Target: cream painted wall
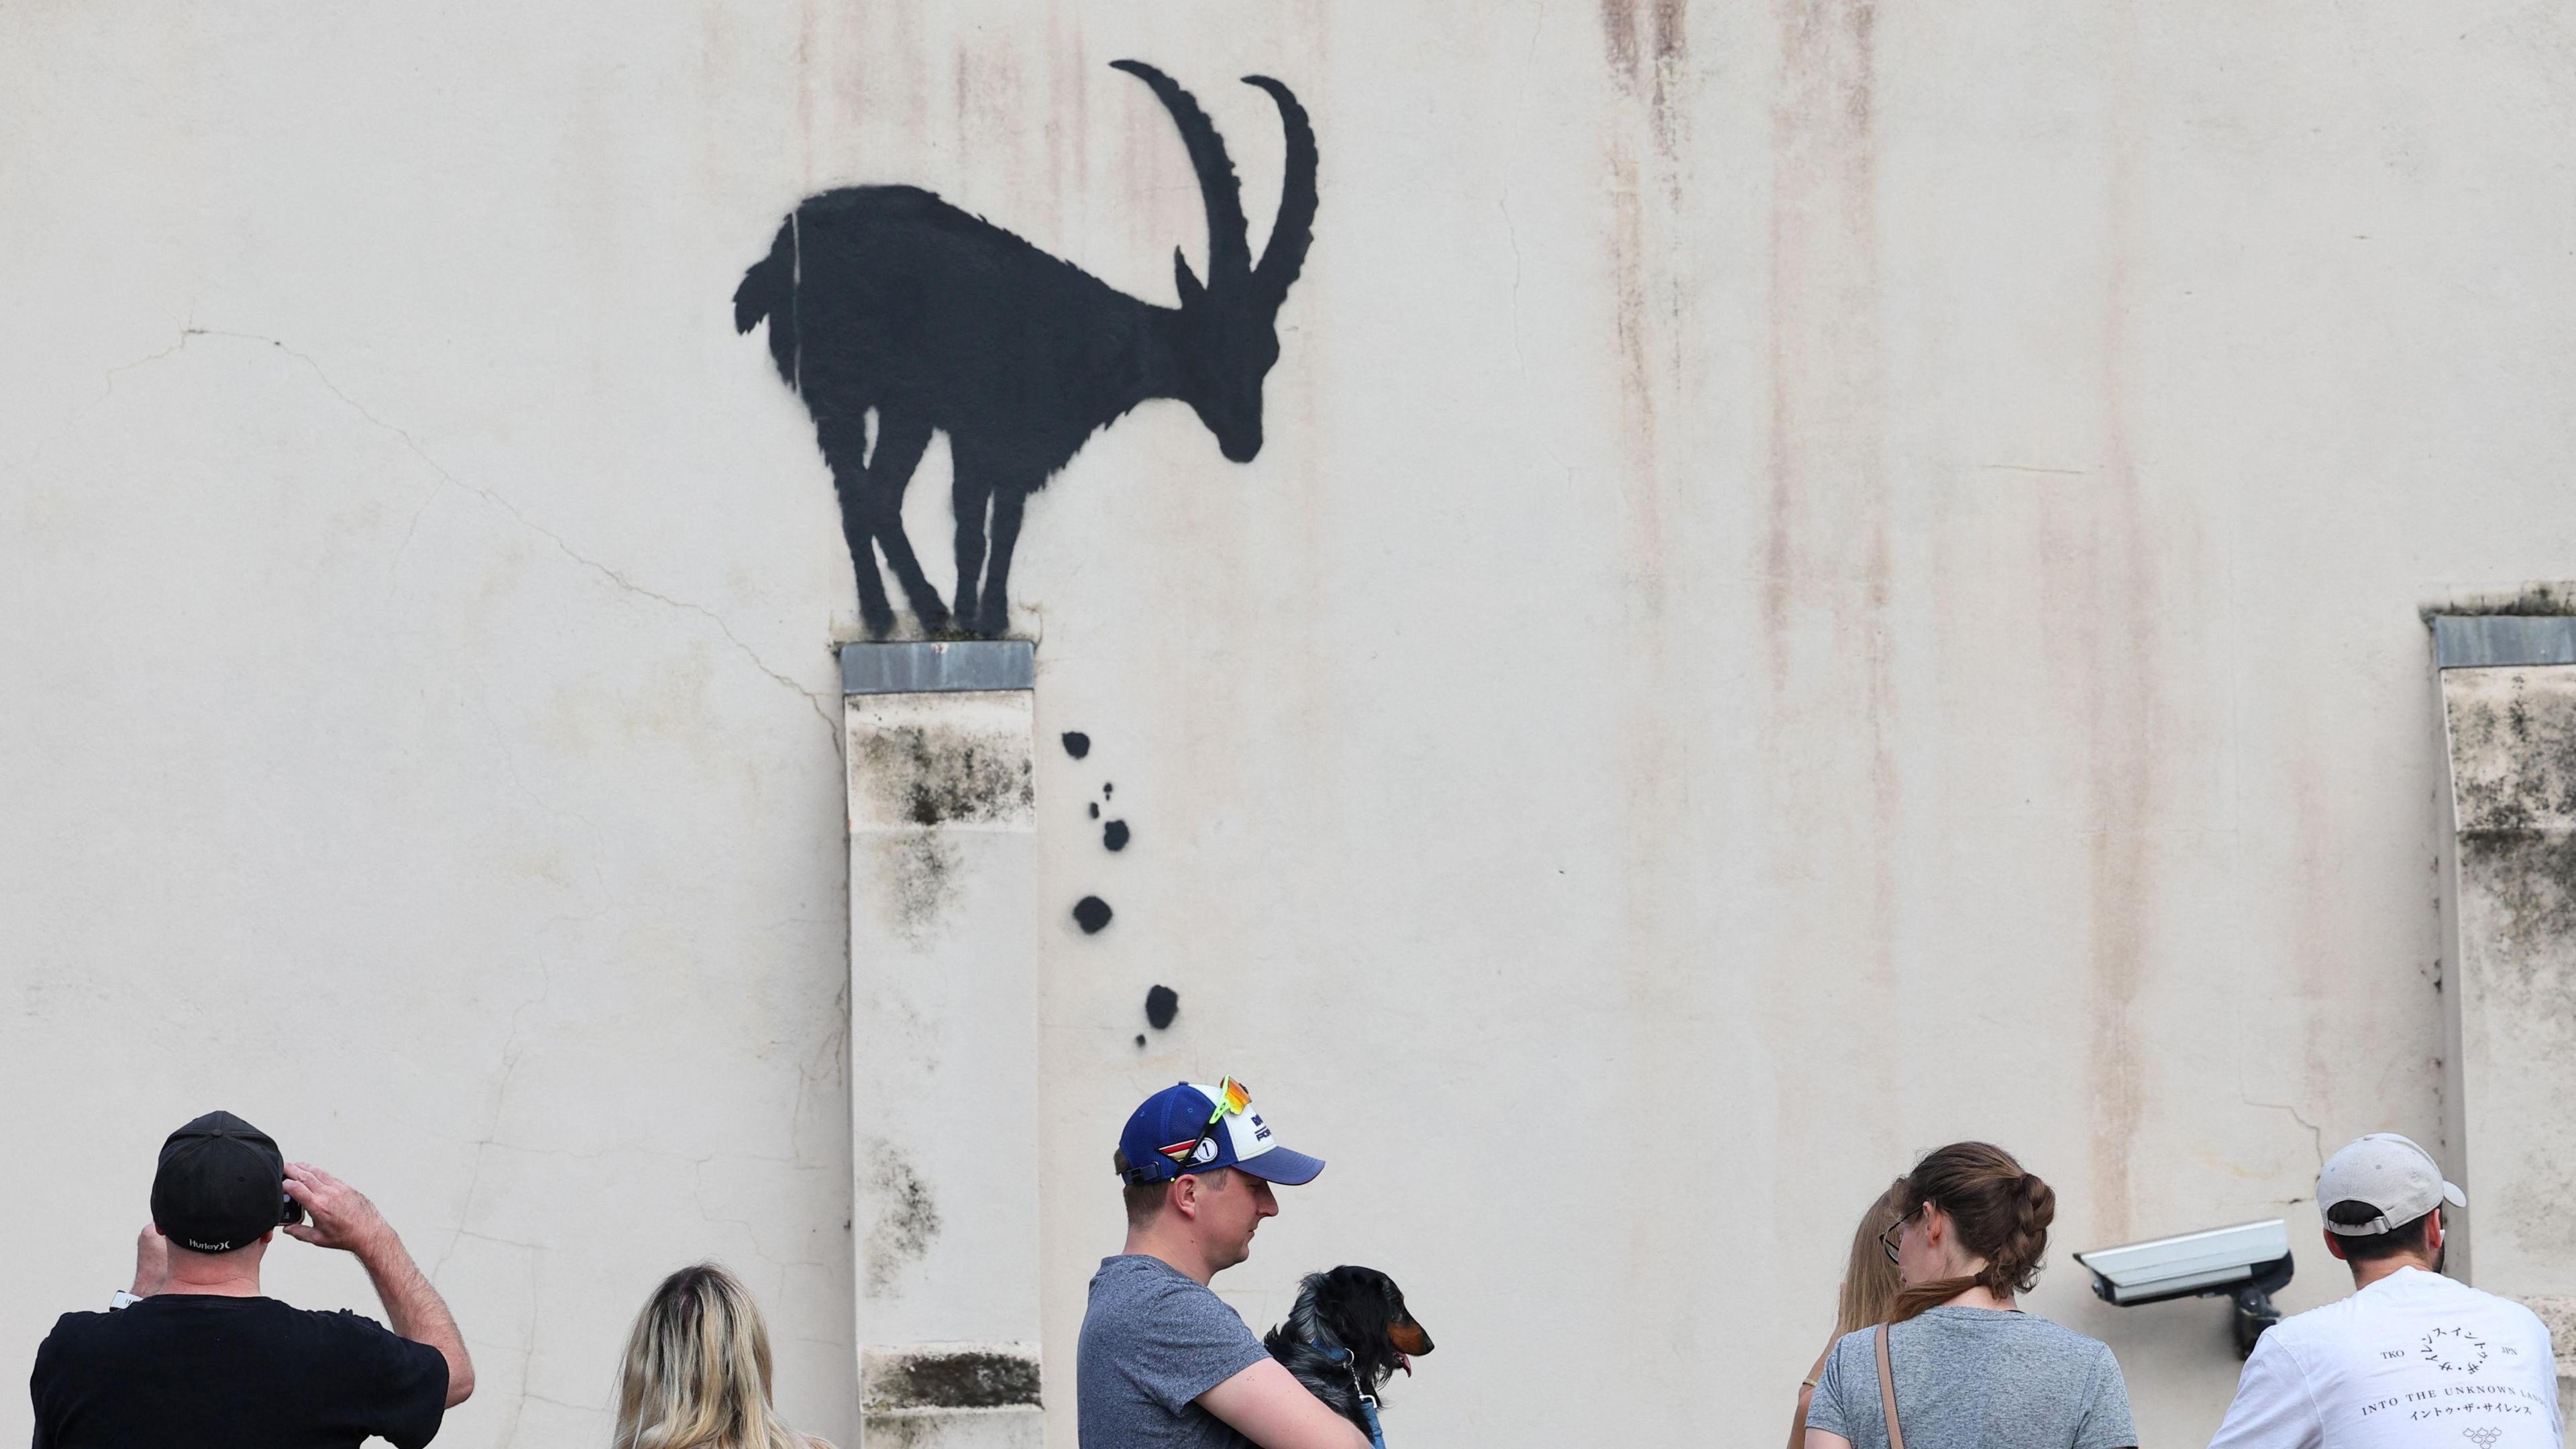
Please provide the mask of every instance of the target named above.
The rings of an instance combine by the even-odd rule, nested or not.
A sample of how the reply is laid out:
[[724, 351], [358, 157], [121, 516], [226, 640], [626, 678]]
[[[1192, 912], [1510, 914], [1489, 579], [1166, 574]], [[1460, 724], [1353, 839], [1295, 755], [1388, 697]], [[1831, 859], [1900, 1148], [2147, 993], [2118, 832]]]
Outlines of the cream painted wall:
[[[0, 1311], [0, 1364], [121, 1282], [159, 1134], [221, 1104], [374, 1193], [451, 1295], [485, 1376], [442, 1444], [598, 1443], [625, 1321], [662, 1271], [707, 1254], [743, 1269], [772, 1311], [787, 1412], [846, 1443], [853, 1431], [842, 816], [830, 643], [853, 629], [846, 562], [807, 422], [725, 303], [796, 197], [847, 180], [919, 181], [1146, 298], [1169, 299], [1169, 247], [1202, 248], [1196, 194], [1166, 118], [1109, 59], [1147, 57], [1197, 91], [1231, 138], [1259, 233], [1276, 192], [1276, 118], [1237, 74], [1278, 74], [1314, 109], [1325, 163], [1317, 246], [1286, 310], [1263, 456], [1229, 466], [1184, 408], [1154, 404], [1104, 435], [1032, 507], [1014, 587], [1039, 650], [1038, 733], [1089, 732], [1088, 760], [1041, 748], [1042, 1222], [1052, 1411], [1069, 1444], [1070, 1346], [1089, 1263], [1117, 1240], [1107, 1149], [1134, 1098], [1177, 1077], [1243, 1076], [1290, 1138], [1334, 1160], [1223, 1285], [1262, 1324], [1304, 1269], [1355, 1259], [1395, 1271], [1441, 1344], [1389, 1413], [1404, 1444], [1728, 1443], [1772, 1434], [1824, 1333], [1849, 1222], [1913, 1152], [1968, 1133], [2001, 1140], [2061, 1188], [2058, 1264], [2033, 1304], [2118, 1349], [2150, 1444], [2206, 1434], [2233, 1382], [2216, 1304], [2111, 1311], [2089, 1300], [2064, 1250], [2287, 1211], [2306, 1244], [2318, 1151], [2367, 1128], [2439, 1131], [2434, 706], [2418, 604], [2571, 571], [2571, 22], [2542, 5], [1978, 4], [1882, 11], [1855, 0], [810, 4], [801, 8], [24, 4], [0, 7], [0, 801], [0, 1094], [24, 1126], [4, 1226], [26, 1264]], [[274, 1278], [299, 1303], [368, 1303], [352, 1266], [284, 1247]], [[913, 489], [913, 532], [941, 574], [943, 448]], [[1136, 843], [1106, 855], [1082, 806], [1108, 781]], [[1135, 1047], [1155, 982], [1181, 992], [1178, 1022]], [[2323, 1254], [2304, 1250], [2293, 1308], [2335, 1295]], [[1086, 939], [1063, 910], [1094, 892], [1119, 916]]]

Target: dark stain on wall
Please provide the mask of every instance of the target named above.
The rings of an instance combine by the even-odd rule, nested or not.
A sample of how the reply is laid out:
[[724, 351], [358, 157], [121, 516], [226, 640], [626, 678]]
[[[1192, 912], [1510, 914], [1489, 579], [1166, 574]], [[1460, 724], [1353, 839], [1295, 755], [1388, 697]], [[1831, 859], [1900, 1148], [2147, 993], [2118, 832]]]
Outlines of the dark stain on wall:
[[2474, 682], [2446, 681], [2446, 709], [2459, 840], [2460, 925], [2485, 988], [2495, 994], [2493, 1009], [2526, 1021], [2564, 1021], [2576, 1015], [2576, 975], [2566, 966], [2576, 952], [2576, 814], [2576, 685], [2562, 669], [2543, 667], [2530, 670], [2465, 670]]
[[919, 726], [902, 726], [865, 737], [862, 746], [868, 777], [881, 802], [912, 823], [927, 826], [949, 823], [995, 823], [1034, 808], [1033, 778], [1028, 758], [972, 734]]
[[1633, 79], [1638, 69], [1637, 0], [1601, 0], [1601, 23], [1610, 63], [1623, 77]]
[[1145, 1000], [1145, 1010], [1149, 1025], [1157, 1030], [1167, 1029], [1176, 1017], [1179, 1000], [1177, 992], [1166, 986], [1158, 984], [1150, 988]]
[[[2514, 831], [2462, 837], [2460, 848], [2466, 894], [2480, 907], [2475, 924], [2493, 933], [2494, 943], [2508, 959], [2536, 967], [2576, 941], [2576, 837], [2558, 832]], [[2551, 1013], [2564, 1019], [2576, 1004], [2576, 980], [2559, 980], [2550, 996]], [[2533, 987], [2566, 973], [2529, 969]]]
[[2536, 583], [2512, 594], [2490, 595], [2423, 607], [2419, 611], [2419, 617], [2429, 629], [2435, 616], [2458, 615], [2524, 617], [2563, 617], [2576, 615], [2576, 584]]
[[[1609, 63], [1624, 85], [1633, 92], [1645, 78], [1649, 62], [1653, 68], [1652, 103], [1659, 141], [1668, 141], [1672, 123], [1670, 81], [1688, 58], [1686, 0], [1652, 0], [1650, 10], [1641, 17], [1640, 0], [1601, 0], [1599, 17]], [[1651, 29], [1650, 40], [1640, 33]]]
[[1112, 852], [1122, 851], [1130, 841], [1130, 829], [1123, 820], [1111, 820], [1104, 826], [1103, 843], [1106, 849]]
[[[1209, 225], [1206, 281], [1175, 252], [1176, 309], [1137, 299], [918, 187], [865, 185], [811, 195], [782, 222], [768, 255], [748, 269], [732, 299], [738, 333], [767, 323], [769, 349], [781, 378], [804, 398], [837, 490], [864, 625], [880, 638], [894, 627], [879, 549], [926, 633], [998, 635], [1008, 624], [1008, 576], [1028, 494], [1042, 487], [1100, 430], [1149, 399], [1187, 402], [1231, 462], [1250, 462], [1262, 448], [1262, 384], [1279, 355], [1277, 315], [1312, 243], [1318, 154], [1308, 114], [1285, 85], [1264, 75], [1244, 79], [1270, 96], [1282, 117], [1286, 154], [1281, 200], [1265, 251], [1254, 263], [1235, 168], [1213, 123], [1189, 92], [1154, 67], [1124, 59], [1112, 64], [1145, 82], [1173, 118], [1196, 173]], [[957, 571], [953, 612], [928, 581], [902, 527], [902, 496], [935, 431], [950, 436]]]
[[986, 1350], [946, 1348], [907, 1355], [871, 1384], [871, 1410], [942, 1408], [987, 1409], [1041, 1404], [1039, 1364], [1025, 1356]]
[[1061, 744], [1071, 758], [1078, 760], [1085, 758], [1090, 751], [1091, 743], [1089, 736], [1085, 732], [1069, 731], [1061, 734]]
[[1090, 818], [1094, 819], [1098, 819], [1100, 815], [1100, 810], [1098, 802], [1093, 802], [1087, 807]]
[[1114, 913], [1108, 904], [1096, 896], [1084, 896], [1072, 909], [1073, 918], [1085, 934], [1096, 934], [1110, 923]]
[[886, 879], [892, 890], [894, 909], [900, 928], [917, 941], [935, 924], [948, 897], [948, 882], [959, 862], [938, 831], [923, 829], [888, 837]]
[[2526, 677], [2516, 674], [2505, 701], [2480, 698], [2454, 700], [2449, 709], [2459, 827], [2464, 838], [2532, 830], [2576, 815], [2576, 706], [2545, 690], [2535, 699]]
[[941, 1218], [928, 1186], [894, 1145], [880, 1140], [871, 1147], [868, 1182], [880, 1212], [865, 1245], [866, 1292], [872, 1299], [890, 1294], [902, 1269], [923, 1257], [941, 1230]]

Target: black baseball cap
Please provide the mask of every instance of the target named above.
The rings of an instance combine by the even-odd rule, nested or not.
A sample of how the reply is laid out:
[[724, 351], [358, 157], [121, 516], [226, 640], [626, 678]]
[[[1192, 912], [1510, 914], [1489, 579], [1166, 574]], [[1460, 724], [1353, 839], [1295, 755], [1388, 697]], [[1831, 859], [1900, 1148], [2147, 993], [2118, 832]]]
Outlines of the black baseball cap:
[[231, 1112], [215, 1111], [196, 1118], [170, 1134], [161, 1149], [150, 1201], [153, 1221], [168, 1238], [187, 1249], [208, 1254], [229, 1252], [248, 1245], [283, 1221], [283, 1157], [274, 1140]]

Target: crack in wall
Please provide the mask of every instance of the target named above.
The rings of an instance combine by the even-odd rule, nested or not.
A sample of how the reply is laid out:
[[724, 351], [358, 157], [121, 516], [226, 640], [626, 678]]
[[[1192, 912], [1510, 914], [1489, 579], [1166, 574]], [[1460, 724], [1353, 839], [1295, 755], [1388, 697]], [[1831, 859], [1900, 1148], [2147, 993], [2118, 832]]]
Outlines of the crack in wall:
[[[2251, 1096], [2243, 1081], [2243, 1069], [2241, 1059], [2237, 1071], [2237, 1084], [2240, 1101], [2249, 1106], [2285, 1112], [2309, 1134], [2318, 1173], [2322, 1173], [2325, 1159], [2321, 1124], [2311, 1120], [2292, 1103], [2258, 1100]], [[2286, 1206], [2307, 1200], [2307, 1194], [2297, 1194], [2284, 1200]]]
[[520, 1353], [520, 1374], [519, 1391], [512, 1396], [510, 1418], [499, 1441], [503, 1449], [517, 1442], [529, 1396], [525, 1389], [533, 1373], [533, 1367], [542, 1328], [544, 1296], [540, 1267], [544, 1249], [532, 1245], [517, 1245], [526, 1249], [529, 1290], [529, 1310], [526, 1325], [526, 1342]]
[[[782, 1258], [772, 1254], [761, 1244], [758, 1225], [750, 1218], [723, 1215], [710, 1210], [707, 1203], [706, 1170], [723, 1162], [727, 1156], [743, 1156], [739, 1154], [718, 1154], [697, 1160], [691, 1174], [691, 1194], [701, 1221], [706, 1224], [740, 1228], [744, 1245], [752, 1255], [771, 1268], [783, 1291], [786, 1272], [793, 1268], [827, 1269], [831, 1265], [821, 1260], [806, 1257]], [[784, 1161], [798, 1169], [808, 1166], [800, 1159], [755, 1159], [751, 1160]]]
[[536, 962], [541, 978], [540, 991], [514, 1008], [502, 1049], [503, 1073], [495, 1093], [492, 1109], [484, 1136], [476, 1140], [473, 1163], [454, 1234], [426, 1275], [434, 1287], [460, 1242], [469, 1234], [476, 1195], [506, 1110], [507, 1097], [519, 1059], [519, 1040], [525, 1013], [551, 996], [551, 972], [541, 956]]
[[[542, 1245], [475, 1230], [481, 1184], [494, 1152], [515, 1152], [563, 1160], [591, 1160], [624, 1152], [689, 1161], [700, 1219], [740, 1229], [748, 1251], [780, 1279], [799, 1270], [827, 1271], [832, 1265], [812, 1256], [781, 1257], [766, 1248], [753, 1221], [709, 1212], [700, 1175], [723, 1156], [822, 1171], [821, 1155], [809, 1152], [807, 1108], [816, 1098], [814, 1088], [847, 1079], [848, 936], [838, 931], [843, 973], [836, 997], [838, 1024], [819, 1038], [799, 1063], [788, 1155], [737, 1153], [697, 1156], [638, 1146], [609, 1146], [586, 1152], [518, 1144], [498, 1136], [526, 1045], [524, 1017], [551, 996], [551, 967], [539, 959], [540, 990], [514, 1007], [500, 1054], [502, 1071], [481, 1136], [439, 1138], [472, 1146], [472, 1163], [456, 1223], [426, 1272], [433, 1285], [450, 1271], [461, 1245], [470, 1240], [526, 1253], [531, 1303], [522, 1344], [492, 1344], [520, 1359], [521, 1382], [497, 1443], [518, 1444], [526, 1405], [531, 1400], [575, 1411], [598, 1412], [600, 1404], [574, 1404], [528, 1390], [543, 1326]], [[566, 560], [619, 591], [704, 620], [753, 668], [802, 697], [830, 734], [836, 758], [845, 751], [845, 728], [837, 692], [817, 692], [768, 663], [717, 610], [640, 584], [618, 568], [585, 553], [498, 491], [466, 481], [434, 457], [411, 431], [385, 418], [338, 384], [316, 357], [271, 336], [195, 325], [193, 312], [169, 347], [104, 370], [101, 404], [115, 395], [119, 376], [182, 355], [203, 339], [264, 346], [298, 363], [332, 398], [370, 426], [393, 437], [434, 476], [407, 520], [392, 560], [398, 569], [427, 513], [450, 487], [475, 496], [548, 544]], [[521, 776], [505, 735], [487, 713], [511, 783], [525, 800], [554, 817], [578, 823], [598, 838], [597, 822], [548, 801]], [[560, 917], [568, 922], [597, 922], [610, 910], [611, 894], [594, 861], [592, 875], [599, 906], [591, 915]], [[846, 922], [849, 884], [846, 859], [834, 882]], [[845, 1340], [817, 1340], [839, 1349]]]
[[823, 695], [770, 665], [713, 609], [640, 585], [615, 568], [577, 550], [565, 538], [537, 521], [499, 492], [460, 479], [427, 452], [411, 432], [384, 419], [335, 383], [314, 357], [262, 334], [194, 326], [193, 320], [182, 327], [177, 341], [170, 348], [106, 369], [102, 401], [113, 394], [115, 376], [183, 353], [194, 338], [205, 337], [263, 344], [301, 363], [325, 390], [369, 424], [398, 438], [407, 450], [439, 478], [415, 510], [394, 555], [395, 566], [400, 563], [422, 518], [448, 486], [473, 494], [507, 514], [517, 524], [550, 542], [564, 557], [623, 591], [707, 620], [754, 668], [801, 696], [831, 732], [836, 753], [841, 748], [840, 729]]

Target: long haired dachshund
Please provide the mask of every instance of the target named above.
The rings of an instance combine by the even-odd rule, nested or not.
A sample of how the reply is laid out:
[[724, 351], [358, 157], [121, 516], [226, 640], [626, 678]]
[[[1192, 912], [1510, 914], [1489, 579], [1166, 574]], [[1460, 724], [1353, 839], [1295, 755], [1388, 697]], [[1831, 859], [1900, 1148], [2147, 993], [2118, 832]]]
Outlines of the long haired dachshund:
[[1433, 1352], [1432, 1339], [1407, 1309], [1402, 1291], [1389, 1275], [1366, 1267], [1343, 1266], [1304, 1277], [1287, 1321], [1265, 1335], [1264, 1348], [1324, 1403], [1367, 1433], [1360, 1395], [1375, 1397], [1385, 1380], [1399, 1369], [1410, 1375], [1410, 1359]]

